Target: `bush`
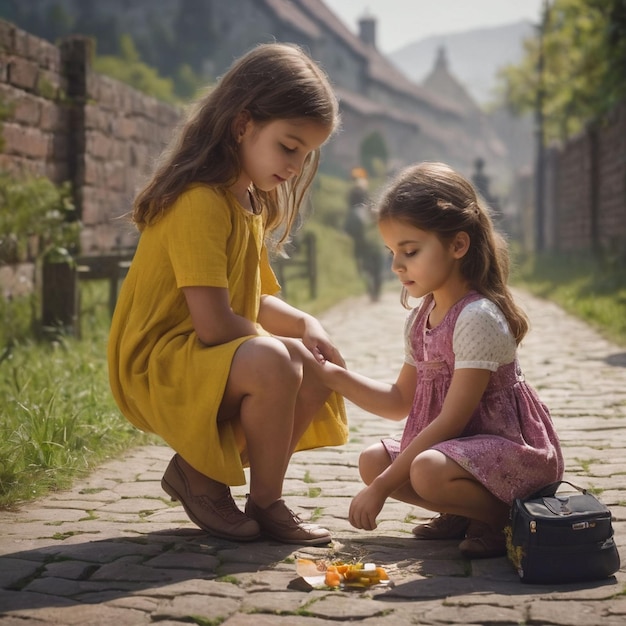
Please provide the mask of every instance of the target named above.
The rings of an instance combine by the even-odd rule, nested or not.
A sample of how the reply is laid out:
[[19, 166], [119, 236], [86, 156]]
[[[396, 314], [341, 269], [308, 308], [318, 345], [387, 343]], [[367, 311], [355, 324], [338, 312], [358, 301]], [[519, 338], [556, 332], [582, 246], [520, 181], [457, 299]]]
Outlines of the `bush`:
[[77, 221], [69, 184], [57, 186], [45, 177], [36, 178], [16, 179], [7, 173], [0, 173], [0, 264], [10, 264], [44, 257], [51, 260], [68, 257], [78, 249], [80, 223]]
[[106, 356], [106, 345], [109, 321], [107, 281], [91, 281], [82, 286], [83, 328], [89, 333], [86, 342], [68, 337], [52, 342], [37, 343], [27, 340], [16, 342], [0, 351], [0, 507], [10, 507], [19, 502], [40, 496], [51, 490], [67, 487], [75, 476], [93, 469], [97, 464], [131, 446], [152, 441], [150, 437], [137, 430], [119, 413], [109, 389]]
[[514, 282], [538, 296], [551, 300], [567, 311], [593, 326], [607, 338], [626, 347], [626, 274], [621, 266], [604, 264], [591, 256], [578, 254], [574, 256], [555, 253], [544, 253], [539, 255], [520, 258], [514, 277]]
[[323, 225], [335, 229], [339, 231], [343, 231], [348, 211], [348, 193], [350, 186], [350, 182], [329, 175], [321, 174], [316, 179], [313, 194], [313, 202], [314, 208], [313, 212], [306, 221], [307, 224], [312, 223]]

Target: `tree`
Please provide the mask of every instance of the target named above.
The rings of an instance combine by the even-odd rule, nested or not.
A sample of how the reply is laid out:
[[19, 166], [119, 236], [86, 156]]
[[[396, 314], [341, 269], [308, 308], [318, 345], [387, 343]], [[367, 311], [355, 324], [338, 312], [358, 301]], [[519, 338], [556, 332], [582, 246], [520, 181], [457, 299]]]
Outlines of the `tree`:
[[[588, 122], [600, 120], [615, 104], [626, 96], [626, 0], [556, 0], [546, 3], [546, 10], [536, 36], [525, 42], [525, 55], [520, 65], [504, 67], [499, 78], [499, 87], [504, 101], [515, 113], [531, 112], [537, 105], [540, 89], [546, 138], [564, 140], [581, 130]], [[541, 59], [542, 70], [538, 71]]]
[[191, 67], [187, 64], [180, 65], [173, 78], [175, 91], [176, 95], [180, 97], [184, 100], [190, 100], [197, 97], [201, 89], [205, 88], [208, 82], [195, 73]]
[[381, 167], [384, 171], [388, 158], [388, 152], [386, 144], [383, 137], [380, 132], [375, 131], [363, 139], [361, 144], [360, 151], [361, 162], [371, 177], [377, 176], [381, 174]]
[[[620, 100], [626, 97], [626, 0], [609, 0], [607, 32], [607, 49], [609, 65], [607, 75], [607, 86], [616, 99]], [[599, 0], [595, 0], [599, 4], [605, 4]], [[606, 12], [607, 7], [603, 6]]]
[[140, 91], [166, 102], [174, 103], [178, 100], [174, 94], [173, 83], [171, 79], [161, 77], [156, 70], [141, 61], [132, 39], [129, 35], [122, 35], [120, 39], [120, 56], [96, 56], [93, 64], [94, 70], [126, 83]]

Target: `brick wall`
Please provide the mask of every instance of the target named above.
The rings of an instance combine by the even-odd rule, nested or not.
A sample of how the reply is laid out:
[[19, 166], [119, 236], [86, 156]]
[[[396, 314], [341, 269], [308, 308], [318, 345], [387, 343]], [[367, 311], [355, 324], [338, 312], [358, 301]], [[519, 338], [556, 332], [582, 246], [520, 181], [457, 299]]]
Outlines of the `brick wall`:
[[56, 183], [71, 180], [77, 209], [82, 221], [81, 250], [82, 254], [98, 254], [120, 247], [132, 246], [137, 238], [134, 229], [124, 219], [116, 219], [129, 211], [138, 186], [151, 167], [153, 159], [160, 153], [180, 115], [177, 109], [138, 92], [128, 86], [94, 72], [90, 66], [91, 40], [81, 37], [68, 38], [56, 46], [17, 28], [13, 24], [0, 20], [0, 99], [10, 106], [9, 117], [3, 123], [4, 150], [0, 157], [0, 167], [14, 172], [46, 176]]
[[66, 161], [68, 125], [67, 108], [60, 103], [68, 89], [62, 69], [61, 49], [16, 28], [8, 22], [0, 21], [0, 99], [10, 107], [9, 118], [3, 123], [4, 150], [0, 157], [0, 167], [16, 172], [47, 176], [56, 182], [67, 179], [67, 165]]
[[554, 203], [554, 229], [549, 239], [557, 250], [565, 251], [589, 249], [591, 240], [591, 167], [590, 158], [591, 154], [589, 137], [585, 135], [573, 140], [567, 144], [566, 148], [554, 153], [554, 158], [551, 162], [554, 167], [554, 182], [555, 190], [553, 199]]
[[619, 256], [622, 262], [626, 262], [626, 102], [622, 102], [612, 113], [604, 124], [590, 127], [583, 133], [560, 148], [552, 151], [548, 164], [547, 178], [550, 182], [550, 187], [547, 191], [547, 220], [549, 249], [566, 252], [584, 252], [596, 250], [610, 256]]
[[622, 259], [626, 261], [626, 101], [612, 113], [607, 126], [599, 129], [599, 164], [598, 199], [598, 224], [599, 242], [602, 247], [611, 253], [616, 252], [622, 255]]

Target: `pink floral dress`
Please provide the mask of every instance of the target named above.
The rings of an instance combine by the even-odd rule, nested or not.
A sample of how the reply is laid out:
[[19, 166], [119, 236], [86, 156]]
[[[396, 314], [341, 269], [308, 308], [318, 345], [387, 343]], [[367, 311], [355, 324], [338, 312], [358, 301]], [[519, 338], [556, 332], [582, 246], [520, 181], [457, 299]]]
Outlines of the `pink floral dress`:
[[[539, 399], [534, 389], [525, 381], [515, 354], [515, 344], [501, 312], [494, 304], [475, 291], [471, 291], [450, 309], [442, 322], [432, 330], [427, 327], [428, 316], [434, 305], [432, 295], [426, 297], [407, 329], [411, 354], [417, 369], [417, 386], [412, 408], [408, 416], [401, 440], [384, 438], [383, 442], [392, 460], [439, 414], [456, 366], [485, 368], [493, 371], [485, 393], [461, 436], [433, 446], [469, 472], [498, 498], [510, 505], [516, 497], [524, 497], [552, 482], [560, 480], [563, 474], [563, 459], [559, 442], [548, 409]], [[470, 358], [466, 352], [460, 359], [453, 349], [463, 343], [461, 333], [454, 333], [458, 318], [466, 307], [473, 303], [474, 317], [490, 316], [486, 329], [493, 319], [499, 320], [499, 326], [492, 324], [493, 332], [485, 332], [476, 341], [476, 332], [469, 323], [465, 334], [472, 345]], [[499, 363], [486, 355], [490, 353], [489, 344], [504, 340], [513, 345], [510, 362]]]

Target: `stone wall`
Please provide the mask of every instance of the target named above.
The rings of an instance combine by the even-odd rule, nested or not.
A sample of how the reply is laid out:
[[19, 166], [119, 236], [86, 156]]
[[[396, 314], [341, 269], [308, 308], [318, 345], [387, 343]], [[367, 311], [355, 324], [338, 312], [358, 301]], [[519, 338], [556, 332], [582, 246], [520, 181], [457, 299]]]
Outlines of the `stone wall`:
[[82, 222], [81, 254], [100, 254], [122, 247], [133, 247], [136, 236], [134, 229], [124, 219], [116, 219], [128, 212], [138, 186], [151, 167], [154, 159], [162, 150], [180, 116], [177, 109], [138, 92], [128, 86], [94, 72], [90, 66], [92, 41], [82, 37], [70, 37], [56, 46], [27, 33], [4, 21], [0, 21], [0, 99], [10, 110], [2, 125], [4, 148], [0, 158], [0, 168], [18, 173], [46, 176], [56, 183], [71, 181], [78, 214]]
[[8, 22], [0, 21], [0, 100], [8, 106], [9, 114], [3, 125], [4, 150], [0, 157], [0, 167], [13, 172], [46, 176], [56, 182], [60, 182], [68, 178], [67, 154], [68, 150], [68, 108], [62, 103], [68, 90], [63, 68], [61, 49], [16, 28]]
[[610, 257], [618, 257], [622, 263], [626, 263], [626, 102], [622, 102], [612, 113], [604, 124], [590, 127], [583, 133], [552, 153], [548, 161], [547, 179], [549, 183], [546, 206], [546, 224], [547, 240], [550, 249], [566, 252], [598, 251]]

